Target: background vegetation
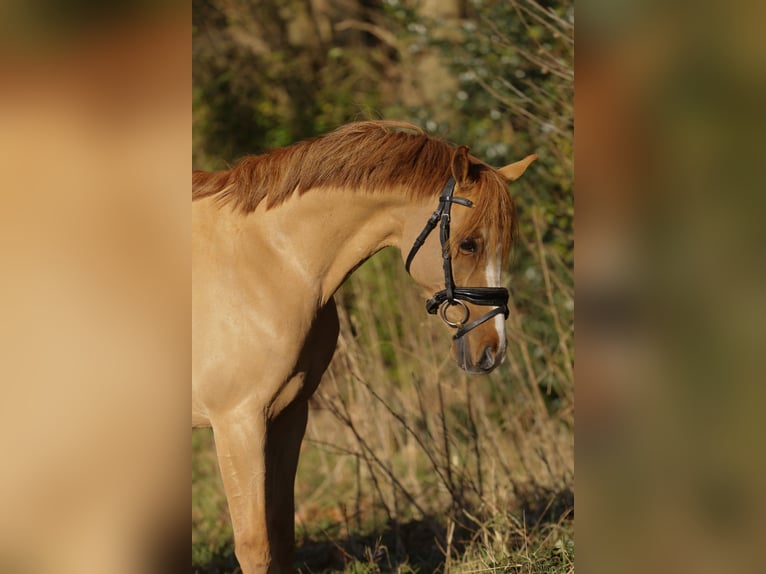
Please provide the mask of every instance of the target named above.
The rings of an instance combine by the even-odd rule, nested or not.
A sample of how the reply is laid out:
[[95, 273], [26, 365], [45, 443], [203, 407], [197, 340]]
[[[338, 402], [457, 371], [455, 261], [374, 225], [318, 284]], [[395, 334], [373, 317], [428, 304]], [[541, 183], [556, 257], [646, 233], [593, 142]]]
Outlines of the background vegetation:
[[[347, 121], [369, 118], [407, 119], [452, 142], [469, 144], [474, 154], [498, 166], [535, 152], [541, 157], [510, 190], [518, 206], [520, 227], [507, 281], [511, 293], [510, 342], [506, 364], [487, 377], [470, 377], [455, 367], [448, 355], [449, 335], [425, 310], [396, 253], [384, 251], [364, 265], [337, 294], [343, 325], [337, 355], [315, 398], [297, 478], [298, 553], [295, 566], [303, 571], [574, 572], [573, 363], [573, 10], [572, 1], [496, 0], [479, 1], [427, 0], [194, 0], [194, 168], [217, 169], [248, 153], [258, 153], [327, 131]], [[193, 563], [196, 572], [235, 572], [228, 518], [209, 431], [193, 431]]]

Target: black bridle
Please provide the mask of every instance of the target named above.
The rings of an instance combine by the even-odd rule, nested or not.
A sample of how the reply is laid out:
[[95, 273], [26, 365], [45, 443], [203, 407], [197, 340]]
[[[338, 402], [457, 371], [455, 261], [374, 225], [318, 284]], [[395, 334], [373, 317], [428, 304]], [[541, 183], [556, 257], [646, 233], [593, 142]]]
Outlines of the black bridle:
[[[452, 270], [452, 259], [449, 246], [450, 230], [450, 212], [453, 203], [473, 208], [473, 204], [469, 199], [453, 196], [456, 181], [451, 177], [440, 194], [438, 206], [415, 241], [407, 257], [405, 267], [408, 273], [413, 259], [433, 229], [440, 223], [440, 237], [444, 275], [445, 289], [437, 292], [426, 303], [426, 309], [429, 314], [439, 313], [443, 321], [453, 328], [458, 329], [453, 338], [457, 340], [471, 330], [501, 313], [507, 318], [509, 314], [508, 304], [509, 294], [507, 288], [497, 287], [455, 287]], [[483, 316], [467, 324], [464, 323], [470, 318], [470, 312], [464, 301], [477, 305], [495, 307]], [[446, 315], [447, 308], [461, 305], [464, 315], [460, 321], [454, 322], [448, 319]]]

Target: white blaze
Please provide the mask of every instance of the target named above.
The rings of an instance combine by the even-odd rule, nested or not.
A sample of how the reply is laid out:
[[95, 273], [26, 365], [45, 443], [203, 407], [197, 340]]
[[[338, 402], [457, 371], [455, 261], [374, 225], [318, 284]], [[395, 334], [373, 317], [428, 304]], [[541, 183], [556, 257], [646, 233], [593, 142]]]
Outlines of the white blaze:
[[[502, 249], [499, 245], [494, 259], [488, 255], [487, 259], [486, 276], [487, 285], [491, 287], [502, 287], [501, 282], [501, 273]], [[504, 316], [501, 312], [493, 318], [498, 337], [498, 350], [501, 354], [505, 348], [506, 342], [505, 337]]]

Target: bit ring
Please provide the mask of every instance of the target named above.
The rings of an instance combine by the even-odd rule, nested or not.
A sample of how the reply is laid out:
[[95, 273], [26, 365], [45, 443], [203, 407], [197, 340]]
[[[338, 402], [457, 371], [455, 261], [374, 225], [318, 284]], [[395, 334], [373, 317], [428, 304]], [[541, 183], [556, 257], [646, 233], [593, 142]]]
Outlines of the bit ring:
[[[453, 303], [446, 299], [441, 305], [439, 309], [439, 313], [442, 320], [448, 325], [453, 328], [460, 328], [470, 316], [470, 312], [466, 305], [463, 301], [455, 299]], [[448, 319], [446, 315], [447, 308], [456, 306], [460, 306], [463, 308], [464, 316], [459, 322], [454, 322]]]

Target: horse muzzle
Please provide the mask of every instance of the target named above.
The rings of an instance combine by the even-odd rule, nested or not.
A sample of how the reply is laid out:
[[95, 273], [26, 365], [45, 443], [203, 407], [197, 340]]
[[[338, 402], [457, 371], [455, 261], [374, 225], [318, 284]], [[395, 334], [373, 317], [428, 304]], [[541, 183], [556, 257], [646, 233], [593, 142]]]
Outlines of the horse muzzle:
[[455, 356], [458, 366], [469, 374], [488, 374], [496, 368], [503, 362], [506, 350], [504, 343], [500, 349], [497, 345], [492, 344], [484, 345], [476, 361], [471, 357], [471, 346], [467, 338], [463, 338], [455, 340]]

